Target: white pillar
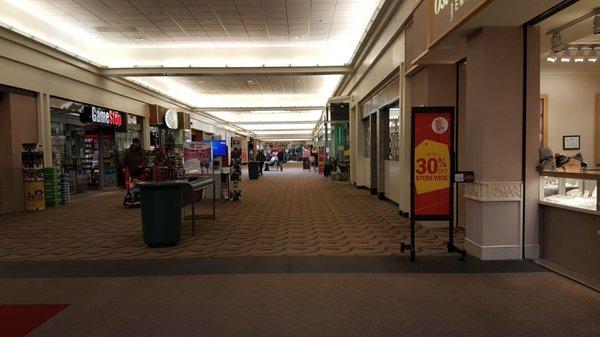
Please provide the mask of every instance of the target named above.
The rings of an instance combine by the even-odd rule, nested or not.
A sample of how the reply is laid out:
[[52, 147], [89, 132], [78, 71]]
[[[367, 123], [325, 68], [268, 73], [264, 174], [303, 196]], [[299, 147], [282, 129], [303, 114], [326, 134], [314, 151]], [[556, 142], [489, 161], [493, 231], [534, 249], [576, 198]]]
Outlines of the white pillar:
[[45, 93], [37, 92], [37, 123], [38, 139], [38, 143], [42, 144], [44, 151], [44, 167], [52, 167], [52, 150], [51, 127], [50, 96]]

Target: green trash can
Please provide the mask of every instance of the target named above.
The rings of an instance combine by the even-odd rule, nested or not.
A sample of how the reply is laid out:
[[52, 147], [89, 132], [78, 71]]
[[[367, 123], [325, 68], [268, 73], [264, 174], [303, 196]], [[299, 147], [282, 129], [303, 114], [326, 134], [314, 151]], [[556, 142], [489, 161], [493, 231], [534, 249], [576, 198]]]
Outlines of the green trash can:
[[181, 237], [182, 211], [182, 191], [183, 183], [175, 181], [166, 181], [164, 182], [143, 182], [138, 184], [140, 191], [143, 238], [144, 242], [150, 247], [159, 247], [175, 245], [178, 243]]
[[248, 169], [249, 175], [248, 173], [249, 179], [250, 179], [254, 180], [259, 179], [259, 173], [260, 165], [263, 163], [256, 161], [249, 161], [248, 164]]

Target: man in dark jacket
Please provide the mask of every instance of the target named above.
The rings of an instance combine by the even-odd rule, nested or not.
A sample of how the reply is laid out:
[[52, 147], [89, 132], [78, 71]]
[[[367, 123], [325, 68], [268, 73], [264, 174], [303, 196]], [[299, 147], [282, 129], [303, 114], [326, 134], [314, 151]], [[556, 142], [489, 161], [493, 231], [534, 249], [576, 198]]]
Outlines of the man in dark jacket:
[[283, 171], [283, 164], [285, 157], [285, 153], [283, 149], [279, 149], [279, 151], [277, 154], [277, 164], [280, 170]]
[[125, 167], [129, 172], [132, 179], [140, 177], [144, 172], [146, 164], [146, 157], [144, 149], [142, 149], [140, 140], [138, 138], [134, 138], [130, 147], [126, 152], [124, 161]]
[[256, 161], [259, 162], [259, 174], [262, 175], [263, 175], [263, 167], [265, 163], [265, 156], [263, 151], [261, 150], [257, 150], [256, 157]]

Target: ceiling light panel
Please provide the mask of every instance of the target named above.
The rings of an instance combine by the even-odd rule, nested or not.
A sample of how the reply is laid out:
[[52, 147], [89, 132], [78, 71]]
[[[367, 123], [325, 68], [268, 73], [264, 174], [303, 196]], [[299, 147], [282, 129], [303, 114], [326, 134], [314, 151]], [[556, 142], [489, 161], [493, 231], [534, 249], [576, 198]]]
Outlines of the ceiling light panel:
[[250, 123], [285, 122], [301, 122], [316, 123], [321, 116], [322, 112], [319, 110], [315, 110], [311, 111], [290, 111], [274, 113], [267, 113], [261, 114], [250, 112], [213, 111], [207, 112], [226, 121], [237, 124]]
[[243, 128], [250, 131], [255, 132], [274, 130], [280, 131], [289, 130], [306, 130], [310, 129], [311, 130], [315, 127], [316, 123], [296, 124], [289, 124], [283, 123], [281, 124], [275, 124], [253, 125], [244, 125]]
[[[54, 0], [0, 0], [0, 4], [10, 5], [31, 16], [19, 23], [19, 29], [49, 42], [59, 42], [62, 48], [83, 51], [97, 45], [90, 40], [94, 38], [111, 47], [105, 49], [117, 65], [92, 53], [79, 56], [95, 57], [94, 61], [105, 66], [121, 66], [128, 60], [136, 60], [142, 63], [154, 53], [142, 52], [142, 58], [132, 50], [142, 47], [147, 48], [233, 47], [255, 46], [262, 47], [284, 46], [288, 48], [294, 46], [320, 49], [319, 53], [292, 53], [287, 57], [271, 59], [267, 56], [256, 62], [244, 59], [243, 63], [275, 65], [280, 64], [306, 65], [325, 64], [343, 64], [349, 62], [353, 52], [361, 38], [380, 2], [376, 0], [369, 1], [349, 0], [326, 1], [308, 0], [299, 2], [234, 0], [228, 1], [192, 1], [176, 0], [160, 1]], [[219, 55], [220, 65], [236, 62], [243, 53], [225, 53], [224, 58]], [[196, 53], [194, 62], [202, 63], [211, 58], [212, 53]], [[0, 16], [0, 20], [8, 25], [14, 15]], [[41, 29], [40, 20], [51, 26], [54, 31]], [[74, 38], [76, 42], [69, 40], [67, 36]], [[178, 66], [191, 64], [183, 63]]]
[[[205, 79], [194, 80], [186, 77], [128, 77], [128, 79], [154, 90], [158, 91], [193, 107], [202, 108], [253, 107], [269, 107], [276, 106], [287, 107], [310, 106], [324, 106], [341, 79], [341, 75], [320, 75], [321, 79], [314, 90], [305, 91], [299, 90], [281, 91], [269, 89], [265, 84], [260, 83], [266, 79], [258, 77], [254, 85], [247, 82], [247, 78], [241, 76], [238, 80], [239, 87], [231, 85], [229, 76], [221, 76], [215, 77], [211, 80], [216, 82], [207, 84]], [[286, 76], [290, 79], [284, 81], [294, 82], [296, 76]]]

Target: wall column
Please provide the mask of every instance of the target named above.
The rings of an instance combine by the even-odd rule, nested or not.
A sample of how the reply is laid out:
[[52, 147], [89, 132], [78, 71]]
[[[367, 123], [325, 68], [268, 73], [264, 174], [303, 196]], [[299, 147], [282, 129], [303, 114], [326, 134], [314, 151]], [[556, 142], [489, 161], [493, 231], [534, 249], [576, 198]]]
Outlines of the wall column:
[[521, 27], [485, 27], [467, 40], [467, 91], [464, 127], [461, 133], [465, 140], [461, 155], [464, 167], [475, 171], [476, 183], [465, 186], [466, 248], [468, 253], [484, 260], [497, 259], [521, 259], [522, 207], [522, 139], [523, 87], [523, 36]]
[[378, 166], [377, 145], [377, 135], [378, 131], [377, 124], [377, 118], [376, 114], [370, 114], [369, 118], [370, 128], [370, 190], [371, 194], [375, 195], [377, 194], [378, 180], [378, 172], [379, 164]]
[[377, 151], [376, 155], [377, 161], [377, 195], [380, 200], [385, 200], [385, 162], [389, 157], [389, 108], [378, 109], [376, 116], [377, 122], [377, 145], [376, 143]]
[[52, 151], [51, 128], [50, 96], [45, 93], [37, 92], [37, 123], [38, 143], [42, 144], [43, 148], [44, 158], [44, 167], [52, 167]]

